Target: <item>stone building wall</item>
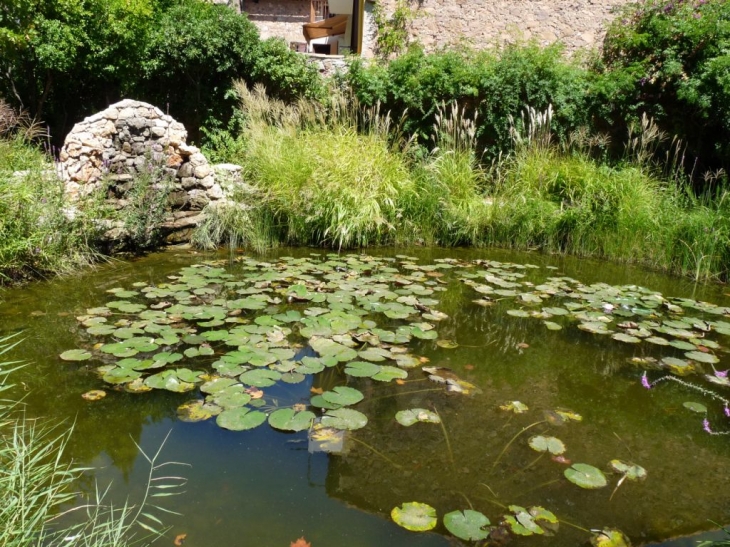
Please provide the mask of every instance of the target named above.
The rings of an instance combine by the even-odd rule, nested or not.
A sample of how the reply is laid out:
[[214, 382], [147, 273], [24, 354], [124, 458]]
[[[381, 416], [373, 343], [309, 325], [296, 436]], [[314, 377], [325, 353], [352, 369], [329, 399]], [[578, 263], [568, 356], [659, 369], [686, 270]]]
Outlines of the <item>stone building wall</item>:
[[[627, 4], [629, 0], [409, 0], [417, 15], [410, 25], [410, 36], [421, 43], [428, 52], [440, 47], [465, 43], [478, 48], [523, 39], [535, 39], [543, 46], [559, 40], [565, 44], [569, 53], [584, 47], [600, 46], [608, 23], [613, 19], [612, 11], [617, 7]], [[386, 14], [391, 14], [397, 4], [397, 0], [378, 0]]]
[[[535, 39], [545, 46], [558, 40], [564, 43], [569, 53], [584, 47], [600, 46], [607, 25], [613, 18], [612, 12], [616, 7], [627, 4], [630, 0], [409, 0], [417, 15], [410, 25], [411, 39], [419, 41], [429, 52], [441, 47], [466, 43], [478, 48], [521, 39]], [[309, 0], [241, 0], [242, 9], [259, 29], [263, 38], [282, 37], [287, 43], [304, 41], [302, 25], [309, 21]], [[372, 12], [374, 3], [368, 0], [365, 5], [365, 25], [363, 41], [363, 56], [373, 56], [375, 28]], [[387, 15], [393, 12], [398, 0], [377, 0]]]
[[274, 37], [283, 38], [287, 44], [294, 42], [304, 42], [303, 25], [309, 22], [310, 14], [310, 0], [259, 0], [255, 2], [251, 0], [242, 0], [242, 10], [247, 14], [249, 19], [256, 25], [263, 39]]

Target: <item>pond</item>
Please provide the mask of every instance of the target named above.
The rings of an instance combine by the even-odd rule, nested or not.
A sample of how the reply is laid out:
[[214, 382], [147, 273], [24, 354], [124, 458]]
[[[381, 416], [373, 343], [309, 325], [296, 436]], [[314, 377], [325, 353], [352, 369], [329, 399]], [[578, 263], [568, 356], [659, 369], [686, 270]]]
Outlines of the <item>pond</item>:
[[[265, 256], [163, 252], [130, 262], [114, 262], [74, 278], [52, 280], [1, 294], [0, 336], [22, 331], [23, 341], [9, 356], [32, 363], [13, 377], [30, 413], [75, 424], [68, 453], [77, 463], [95, 468], [78, 485], [85, 493], [111, 482], [111, 500], [142, 499], [150, 467], [136, 445], [150, 455], [163, 446], [158, 460], [190, 464], [170, 472], [187, 479], [180, 495], [159, 498], [161, 507], [181, 514], [156, 513], [171, 529], [167, 536], [189, 547], [219, 545], [290, 545], [302, 536], [315, 547], [375, 545], [422, 546], [467, 545], [490, 532], [492, 541], [518, 546], [607, 544], [598, 531], [620, 530], [637, 546], [709, 529], [712, 522], [730, 522], [730, 437], [728, 362], [730, 300], [723, 287], [698, 285], [637, 269], [593, 261], [491, 250], [377, 249], [364, 254], [332, 254], [316, 249], [281, 249]], [[393, 522], [392, 515], [411, 526], [431, 528], [429, 512], [409, 502], [427, 504], [438, 516], [431, 531], [415, 533]], [[107, 396], [93, 402], [81, 396], [102, 389]]]

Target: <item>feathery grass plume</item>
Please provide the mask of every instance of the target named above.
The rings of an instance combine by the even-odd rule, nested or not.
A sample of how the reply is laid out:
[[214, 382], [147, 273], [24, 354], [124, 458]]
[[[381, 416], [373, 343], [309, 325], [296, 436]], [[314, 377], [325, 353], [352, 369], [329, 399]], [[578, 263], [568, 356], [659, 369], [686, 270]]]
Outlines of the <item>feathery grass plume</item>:
[[239, 159], [243, 167], [245, 180], [253, 186], [259, 198], [247, 211], [250, 220], [239, 222], [240, 237], [247, 242], [268, 240], [270, 235], [260, 233], [261, 228], [273, 233], [273, 239], [293, 244], [312, 244], [341, 248], [395, 242], [407, 231], [400, 229], [406, 204], [414, 199], [415, 187], [403, 155], [390, 144], [391, 121], [376, 109], [361, 110], [355, 102], [335, 93], [326, 105], [300, 99], [296, 104], [287, 104], [270, 98], [261, 86], [250, 89], [240, 82], [237, 87], [245, 117], [243, 139], [246, 144], [245, 156]]

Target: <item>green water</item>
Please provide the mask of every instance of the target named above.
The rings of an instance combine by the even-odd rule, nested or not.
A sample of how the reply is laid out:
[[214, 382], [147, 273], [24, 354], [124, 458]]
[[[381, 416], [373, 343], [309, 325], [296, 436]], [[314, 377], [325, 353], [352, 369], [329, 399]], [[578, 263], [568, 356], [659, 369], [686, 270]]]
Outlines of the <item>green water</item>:
[[[439, 337], [459, 342], [457, 349], [442, 349], [430, 340], [411, 342], [411, 351], [430, 360], [429, 365], [446, 366], [482, 391], [474, 396], [451, 394], [413, 369], [405, 386], [348, 377], [331, 368], [300, 384], [269, 387], [265, 393], [282, 405], [308, 402], [312, 386], [326, 389], [347, 383], [367, 395], [356, 407], [370, 418], [368, 426], [353, 433], [347, 454], [308, 453], [305, 433], [280, 433], [265, 425], [249, 432], [230, 432], [212, 422], [186, 423], [176, 420], [176, 407], [196, 394], [110, 392], [104, 400], [92, 403], [80, 399], [83, 392], [104, 387], [90, 363], [61, 362], [59, 353], [78, 346], [84, 335], [74, 317], [111, 299], [106, 290], [140, 281], [158, 285], [185, 265], [227, 257], [178, 252], [159, 253], [133, 262], [115, 262], [77, 277], [36, 284], [1, 294], [0, 335], [21, 331], [24, 341], [11, 356], [32, 363], [13, 377], [31, 413], [76, 424], [68, 453], [79, 464], [96, 467], [79, 486], [91, 492], [94, 478], [104, 485], [111, 481], [114, 499], [140, 497], [148, 470], [133, 441], [152, 453], [170, 433], [161, 457], [192, 465], [178, 471], [189, 479], [185, 494], [165, 500], [165, 506], [184, 515], [164, 517], [173, 535], [186, 533], [186, 547], [211, 546], [286, 545], [302, 535], [315, 547], [393, 545], [417, 546], [460, 545], [440, 524], [434, 532], [416, 535], [390, 522], [390, 509], [410, 500], [430, 503], [442, 514], [472, 506], [496, 523], [509, 505], [545, 506], [562, 520], [555, 537], [514, 538], [512, 545], [579, 545], [589, 538], [584, 529], [619, 527], [638, 545], [711, 528], [710, 520], [730, 523], [730, 489], [726, 474], [730, 461], [730, 436], [710, 436], [702, 430], [702, 417], [681, 406], [686, 400], [707, 403], [714, 428], [730, 430], [730, 424], [715, 403], [670, 381], [647, 392], [640, 385], [641, 370], [626, 363], [630, 357], [675, 355], [674, 349], [627, 345], [573, 328], [552, 333], [538, 321], [506, 315], [515, 304], [504, 300], [485, 308], [472, 303], [479, 295], [459, 281], [450, 281], [438, 307], [450, 317], [437, 325]], [[486, 259], [540, 266], [530, 276], [568, 275], [584, 283], [637, 284], [665, 294], [729, 305], [722, 287], [702, 286], [636, 269], [597, 262], [508, 252], [407, 250], [424, 264], [436, 258]], [[534, 452], [526, 444], [531, 435], [541, 433], [559, 437], [568, 448], [565, 457], [605, 469], [612, 458], [640, 463], [649, 473], [644, 483], [625, 482], [614, 492], [616, 476], [604, 490], [581, 490], [563, 478], [564, 466]], [[393, 420], [396, 411], [415, 407], [436, 408], [445, 427], [422, 423], [406, 429]], [[555, 426], [544, 422], [544, 411], [567, 407], [583, 416], [583, 422]], [[518, 399], [531, 409], [521, 416], [500, 410], [499, 406]], [[285, 249], [278, 256], [307, 256], [314, 251]], [[727, 368], [728, 356], [720, 348], [718, 370]], [[372, 253], [386, 256], [404, 252], [380, 250]], [[239, 265], [231, 264], [230, 273], [240, 272]]]

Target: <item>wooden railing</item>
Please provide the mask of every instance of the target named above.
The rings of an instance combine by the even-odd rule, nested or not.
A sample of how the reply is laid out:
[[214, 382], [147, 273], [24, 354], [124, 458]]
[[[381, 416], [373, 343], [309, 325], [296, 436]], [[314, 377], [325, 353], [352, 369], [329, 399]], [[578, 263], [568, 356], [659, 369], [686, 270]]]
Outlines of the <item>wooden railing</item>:
[[310, 23], [326, 19], [330, 16], [329, 15], [328, 0], [310, 0]]

